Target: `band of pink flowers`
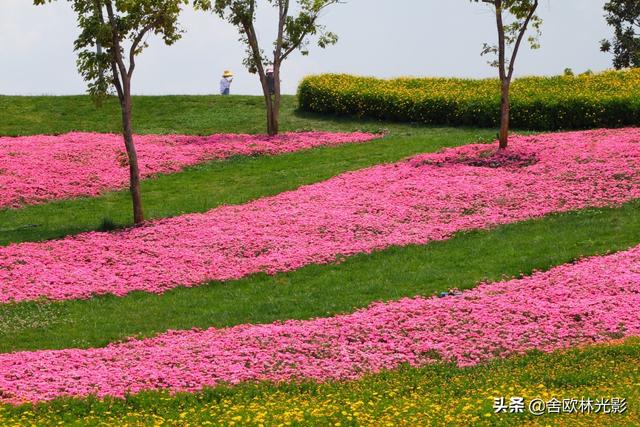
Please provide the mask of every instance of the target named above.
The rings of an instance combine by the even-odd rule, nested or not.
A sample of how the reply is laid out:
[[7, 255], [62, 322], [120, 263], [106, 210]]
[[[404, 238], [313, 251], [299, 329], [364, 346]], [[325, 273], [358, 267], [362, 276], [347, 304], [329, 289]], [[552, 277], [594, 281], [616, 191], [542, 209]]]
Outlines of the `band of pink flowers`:
[[135, 340], [98, 349], [21, 352], [0, 355], [0, 401], [7, 403], [34, 402], [65, 396], [120, 396], [145, 390], [169, 389], [173, 391], [194, 391], [223, 382], [230, 383], [259, 380], [285, 381], [303, 379], [354, 379], [366, 373], [394, 368], [403, 363], [419, 366], [439, 360], [452, 361], [463, 367], [496, 358], [501, 358], [535, 349], [546, 351], [640, 334], [640, 246], [628, 251], [565, 265], [521, 279], [483, 285], [457, 296], [406, 299], [389, 303], [378, 303], [352, 314], [306, 321], [290, 321], [265, 325], [242, 325], [233, 328], [168, 332], [153, 339]]
[[18, 244], [0, 248], [0, 302], [33, 300], [44, 297], [56, 300], [87, 298], [97, 294], [124, 295], [135, 290], [159, 293], [178, 286], [196, 286], [207, 281], [232, 279], [263, 271], [271, 273], [296, 269], [308, 264], [333, 262], [338, 257], [369, 252], [395, 245], [421, 244], [450, 237], [458, 231], [487, 227], [585, 207], [617, 204], [640, 197], [640, 129], [623, 129], [552, 134], [527, 137], [513, 137], [509, 150], [496, 154], [493, 146], [473, 145], [415, 157], [409, 160], [344, 174], [324, 182], [243, 205], [221, 207], [202, 214], [193, 214], [149, 223], [145, 226], [112, 233], [89, 233], [51, 242]]
[[[52, 200], [84, 196], [95, 196], [105, 191], [125, 188], [128, 182], [127, 158], [121, 136], [110, 134], [84, 133], [70, 133], [57, 136], [0, 137], [0, 209], [41, 203]], [[304, 133], [287, 133], [274, 137], [260, 135], [222, 134], [207, 136], [161, 135], [142, 135], [134, 137], [139, 159], [142, 178], [162, 173], [177, 172], [188, 166], [216, 159], [223, 159], [233, 156], [270, 155], [291, 152], [317, 147], [369, 141], [378, 136], [366, 133], [343, 133], [308, 132]]]

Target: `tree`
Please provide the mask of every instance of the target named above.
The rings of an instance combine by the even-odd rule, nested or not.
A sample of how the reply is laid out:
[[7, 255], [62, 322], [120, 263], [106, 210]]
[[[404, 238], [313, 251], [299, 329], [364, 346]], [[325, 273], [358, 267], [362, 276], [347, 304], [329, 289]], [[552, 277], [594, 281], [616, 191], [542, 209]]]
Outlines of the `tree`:
[[[146, 36], [153, 33], [160, 36], [168, 46], [180, 38], [182, 33], [178, 26], [177, 20], [183, 4], [187, 4], [189, 0], [69, 0], [76, 14], [80, 33], [74, 44], [74, 49], [78, 54], [77, 65], [78, 71], [88, 83], [88, 92], [98, 104], [105, 97], [115, 91], [121, 107], [122, 129], [130, 175], [130, 190], [132, 198], [134, 222], [138, 224], [144, 221], [144, 213], [140, 190], [140, 173], [135, 145], [133, 140], [132, 117], [131, 81], [136, 65], [136, 58], [147, 46]], [[56, 0], [33, 0], [36, 5], [47, 3]]]
[[[281, 89], [280, 85], [281, 65], [294, 51], [298, 50], [304, 55], [308, 54], [308, 38], [312, 36], [318, 36], [317, 43], [319, 47], [324, 48], [337, 42], [337, 35], [326, 31], [324, 26], [318, 23], [321, 12], [329, 6], [341, 2], [337, 0], [293, 0], [294, 6], [291, 0], [267, 0], [267, 4], [277, 9], [278, 15], [276, 39], [273, 43], [273, 53], [271, 59], [261, 48], [255, 27], [257, 0], [194, 0], [195, 6], [200, 9], [212, 11], [238, 28], [240, 35], [240, 40], [246, 47], [247, 54], [244, 63], [250, 73], [259, 75], [267, 110], [267, 131], [269, 135], [276, 135], [279, 130], [279, 119], [281, 99]], [[273, 72], [268, 75], [266, 71], [269, 66], [273, 66]], [[290, 14], [292, 7], [296, 7], [298, 13]]]
[[640, 36], [637, 31], [640, 31], [640, 0], [611, 0], [604, 5], [606, 22], [614, 28], [614, 37], [612, 41], [605, 39], [601, 41], [601, 50], [604, 52], [614, 52], [613, 64], [616, 69], [634, 67], [640, 67]]
[[[508, 145], [510, 113], [510, 90], [516, 59], [523, 40], [530, 27], [535, 31], [535, 35], [531, 35], [528, 39], [531, 49], [539, 48], [538, 41], [542, 21], [536, 14], [540, 0], [470, 0], [490, 4], [494, 7], [498, 37], [497, 45], [484, 44], [482, 55], [491, 54], [497, 55], [497, 59], [489, 63], [493, 66], [498, 68], [501, 87], [501, 114], [499, 138], [499, 149], [505, 149]], [[506, 22], [508, 16], [512, 19], [511, 23]], [[511, 52], [506, 51], [511, 47]]]

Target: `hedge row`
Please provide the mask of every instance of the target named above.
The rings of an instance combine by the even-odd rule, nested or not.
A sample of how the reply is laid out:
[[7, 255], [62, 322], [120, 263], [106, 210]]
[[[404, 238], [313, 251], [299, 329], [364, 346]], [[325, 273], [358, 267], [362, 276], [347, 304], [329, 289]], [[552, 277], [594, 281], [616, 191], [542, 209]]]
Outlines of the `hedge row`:
[[[305, 78], [298, 89], [299, 105], [303, 111], [344, 115], [352, 115], [392, 121], [413, 122], [435, 125], [494, 127], [499, 125], [500, 95], [498, 79], [404, 78], [390, 80], [334, 74], [325, 74]], [[591, 128], [630, 126], [640, 124], [640, 70], [609, 71], [598, 74], [573, 76], [541, 77], [527, 77], [514, 80], [512, 85], [511, 108], [512, 128], [536, 130], [585, 129]]]

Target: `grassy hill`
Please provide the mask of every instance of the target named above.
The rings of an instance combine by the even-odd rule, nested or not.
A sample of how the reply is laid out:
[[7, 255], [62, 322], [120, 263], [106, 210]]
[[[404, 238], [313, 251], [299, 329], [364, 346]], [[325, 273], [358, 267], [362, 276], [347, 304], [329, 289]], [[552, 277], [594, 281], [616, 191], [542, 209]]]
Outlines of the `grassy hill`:
[[[258, 96], [135, 96], [133, 110], [134, 132], [143, 134], [154, 133], [163, 134], [174, 133], [202, 135], [216, 133], [266, 133], [266, 116], [263, 98]], [[9, 136], [36, 134], [57, 134], [72, 131], [120, 132], [120, 110], [116, 98], [111, 98], [98, 109], [88, 96], [0, 96], [0, 135]], [[406, 130], [407, 126], [389, 125], [374, 121], [366, 122], [348, 119], [328, 119], [318, 115], [297, 112], [296, 96], [284, 96], [282, 109], [281, 126], [283, 131], [302, 130], [377, 130], [383, 127]]]

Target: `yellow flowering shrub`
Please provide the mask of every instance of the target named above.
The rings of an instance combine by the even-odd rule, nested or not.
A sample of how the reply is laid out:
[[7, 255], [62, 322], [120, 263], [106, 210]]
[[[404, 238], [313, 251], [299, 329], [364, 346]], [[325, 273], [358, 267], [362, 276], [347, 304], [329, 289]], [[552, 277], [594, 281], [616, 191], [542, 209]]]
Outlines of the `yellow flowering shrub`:
[[[499, 124], [500, 98], [500, 87], [498, 79], [414, 78], [402, 78], [387, 80], [341, 74], [325, 74], [304, 78], [298, 89], [299, 106], [303, 111], [365, 117], [393, 121], [414, 122], [435, 125], [495, 127]], [[640, 70], [608, 71], [598, 74], [571, 76], [541, 77], [527, 77], [513, 80], [511, 96], [511, 125], [516, 128], [534, 130], [549, 130], [612, 127], [635, 125], [640, 122]]]

